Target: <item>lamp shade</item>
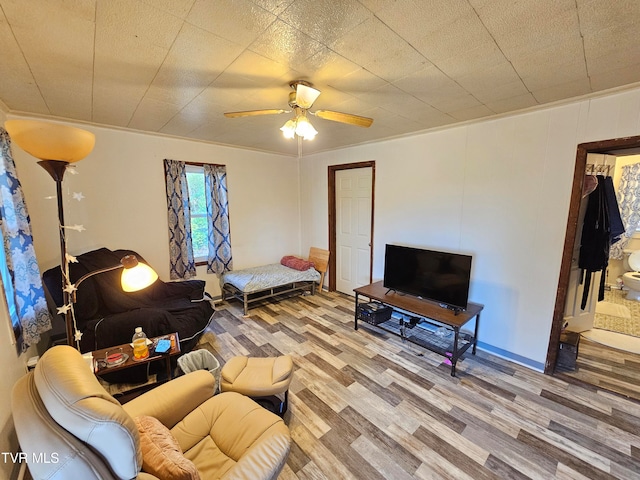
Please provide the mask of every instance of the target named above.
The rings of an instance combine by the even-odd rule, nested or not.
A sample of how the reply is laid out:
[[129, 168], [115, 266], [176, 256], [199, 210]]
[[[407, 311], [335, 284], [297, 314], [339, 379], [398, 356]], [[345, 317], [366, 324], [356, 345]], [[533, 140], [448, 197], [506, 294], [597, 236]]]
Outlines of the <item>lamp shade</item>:
[[158, 279], [158, 275], [153, 269], [144, 263], [138, 262], [136, 266], [129, 268], [125, 267], [122, 272], [121, 281], [122, 289], [126, 292], [132, 292], [144, 289], [154, 283]]
[[11, 138], [11, 140], [28, 153], [41, 160], [55, 160], [73, 163], [85, 158], [93, 150], [95, 143], [95, 135], [88, 131], [73, 127], [59, 124], [32, 120], [7, 120], [4, 125]]

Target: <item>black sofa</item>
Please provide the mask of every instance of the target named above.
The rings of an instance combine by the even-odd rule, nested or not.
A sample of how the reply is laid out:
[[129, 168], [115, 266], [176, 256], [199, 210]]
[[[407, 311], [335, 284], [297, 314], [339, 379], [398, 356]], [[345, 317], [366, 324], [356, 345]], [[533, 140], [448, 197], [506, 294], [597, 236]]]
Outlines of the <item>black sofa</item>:
[[[146, 289], [136, 292], [124, 292], [120, 285], [121, 270], [117, 269], [90, 277], [82, 282], [77, 291], [77, 300], [74, 306], [77, 327], [83, 334], [80, 343], [81, 351], [85, 352], [130, 342], [136, 327], [140, 326], [149, 338], [178, 331], [182, 353], [188, 352], [193, 348], [208, 325], [214, 312], [212, 305], [204, 291], [205, 281], [191, 280], [172, 282], [157, 281]], [[130, 250], [112, 250], [101, 248], [77, 256], [78, 263], [70, 263], [70, 276], [73, 283], [86, 273], [119, 264], [121, 258], [130, 254], [135, 255], [139, 261], [146, 263], [140, 255]], [[62, 278], [59, 266], [43, 272], [43, 282], [51, 301], [58, 307], [63, 305]], [[64, 322], [63, 316], [58, 315], [54, 322]]]

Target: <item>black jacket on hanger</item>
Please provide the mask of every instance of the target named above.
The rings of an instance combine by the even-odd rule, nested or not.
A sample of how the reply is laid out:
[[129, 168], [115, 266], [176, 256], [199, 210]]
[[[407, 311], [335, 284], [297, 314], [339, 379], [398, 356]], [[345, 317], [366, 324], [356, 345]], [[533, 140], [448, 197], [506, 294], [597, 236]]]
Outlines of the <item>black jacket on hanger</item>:
[[[592, 273], [605, 270], [608, 265], [609, 253], [611, 242], [610, 216], [605, 187], [605, 176], [597, 175], [598, 185], [589, 196], [583, 224], [579, 257], [579, 266], [582, 270], [584, 281], [583, 294], [581, 306], [582, 310], [586, 307], [591, 281]], [[600, 281], [598, 300], [604, 300], [605, 275], [603, 274]]]

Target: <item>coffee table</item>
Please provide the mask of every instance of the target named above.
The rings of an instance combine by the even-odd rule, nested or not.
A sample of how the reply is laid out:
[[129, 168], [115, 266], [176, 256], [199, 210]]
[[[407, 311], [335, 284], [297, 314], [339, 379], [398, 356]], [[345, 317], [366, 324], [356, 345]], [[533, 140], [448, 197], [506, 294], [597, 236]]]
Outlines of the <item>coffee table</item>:
[[[93, 358], [94, 371], [95, 375], [99, 376], [155, 361], [163, 360], [166, 362], [167, 376], [168, 380], [172, 379], [171, 357], [181, 354], [179, 338], [177, 332], [172, 333], [151, 338], [149, 346], [149, 355], [146, 359], [134, 360], [132, 344], [128, 343], [97, 350], [92, 352]], [[155, 353], [155, 347], [160, 339], [165, 339], [170, 340], [172, 336], [176, 339], [171, 348], [167, 353]], [[112, 353], [119, 352], [127, 356], [126, 360], [116, 365], [107, 365], [106, 360], [107, 352]]]

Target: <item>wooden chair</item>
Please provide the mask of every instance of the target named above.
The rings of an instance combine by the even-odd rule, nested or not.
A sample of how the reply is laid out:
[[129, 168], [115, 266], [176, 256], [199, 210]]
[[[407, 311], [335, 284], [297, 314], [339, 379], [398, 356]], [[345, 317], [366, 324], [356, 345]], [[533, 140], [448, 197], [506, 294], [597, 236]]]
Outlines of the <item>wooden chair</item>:
[[322, 291], [324, 283], [325, 274], [328, 267], [328, 263], [330, 255], [330, 252], [316, 247], [311, 247], [309, 252], [309, 256], [308, 260], [314, 263], [315, 269], [321, 274], [320, 283], [320, 291]]

